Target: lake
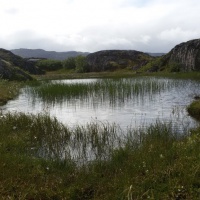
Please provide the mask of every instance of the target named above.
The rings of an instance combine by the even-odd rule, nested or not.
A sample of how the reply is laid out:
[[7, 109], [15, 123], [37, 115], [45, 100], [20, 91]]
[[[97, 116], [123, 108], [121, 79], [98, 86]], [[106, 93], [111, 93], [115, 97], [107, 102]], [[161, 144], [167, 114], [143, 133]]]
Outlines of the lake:
[[77, 125], [83, 125], [92, 121], [98, 121], [112, 124], [113, 123], [119, 124], [122, 129], [126, 129], [130, 127], [136, 129], [150, 125], [158, 120], [166, 123], [170, 122], [180, 131], [196, 126], [197, 122], [187, 115], [186, 107], [194, 100], [194, 96], [200, 94], [200, 82], [192, 80], [186, 80], [155, 77], [135, 77], [137, 78], [84, 79], [62, 80], [56, 80], [44, 82], [34, 86], [27, 86], [22, 89], [19, 95], [16, 99], [10, 101], [5, 105], [0, 108], [5, 112], [14, 112], [14, 111], [34, 114], [46, 112], [50, 114], [50, 116], [55, 117], [60, 121], [70, 127]]

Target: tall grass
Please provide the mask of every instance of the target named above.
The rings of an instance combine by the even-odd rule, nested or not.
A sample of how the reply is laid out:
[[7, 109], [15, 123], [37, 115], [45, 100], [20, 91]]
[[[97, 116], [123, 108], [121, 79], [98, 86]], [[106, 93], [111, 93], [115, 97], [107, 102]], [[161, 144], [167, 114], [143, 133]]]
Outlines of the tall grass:
[[76, 82], [78, 83], [48, 82], [44, 83], [37, 87], [26, 88], [27, 92], [32, 95], [33, 99], [38, 98], [45, 102], [50, 103], [61, 103], [64, 101], [73, 101], [78, 98], [81, 102], [81, 103], [86, 102], [91, 102], [91, 104], [96, 101], [100, 102], [104, 102], [108, 101], [112, 105], [122, 104], [129, 100], [138, 98], [142, 99], [149, 98], [153, 98], [153, 95], [171, 89], [177, 88], [186, 85], [187, 83], [183, 81], [183, 82], [175, 80], [165, 79], [161, 78], [145, 77], [147, 78], [141, 77], [143, 78], [130, 78], [122, 79], [124, 78], [114, 79], [97, 79], [97, 81], [92, 82], [88, 83], [84, 83]]
[[105, 124], [95, 121], [84, 126], [76, 126], [71, 129], [58, 122], [55, 118], [51, 118], [47, 115], [27, 115], [20, 113], [0, 113], [0, 191], [2, 199], [130, 199], [199, 199], [200, 195], [200, 154], [199, 137], [200, 129], [194, 130], [180, 137], [170, 124], [163, 124], [159, 122], [152, 124], [149, 128], [137, 130], [129, 129], [126, 133], [122, 134], [120, 127], [114, 124]]

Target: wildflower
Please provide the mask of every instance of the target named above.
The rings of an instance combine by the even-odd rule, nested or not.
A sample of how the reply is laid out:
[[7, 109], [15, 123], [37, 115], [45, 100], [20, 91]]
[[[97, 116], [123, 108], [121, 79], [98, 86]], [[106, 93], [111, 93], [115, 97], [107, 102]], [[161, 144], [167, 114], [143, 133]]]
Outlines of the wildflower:
[[15, 126], [13, 126], [13, 130], [16, 130], [18, 128]]
[[160, 154], [160, 158], [163, 159], [164, 158], [163, 154]]
[[49, 170], [49, 167], [46, 167], [46, 170]]

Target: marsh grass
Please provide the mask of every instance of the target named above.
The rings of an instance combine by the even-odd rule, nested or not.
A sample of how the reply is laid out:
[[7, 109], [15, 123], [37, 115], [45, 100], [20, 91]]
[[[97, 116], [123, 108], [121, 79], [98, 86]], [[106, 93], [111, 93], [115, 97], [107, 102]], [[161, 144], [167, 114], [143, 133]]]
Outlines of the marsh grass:
[[29, 115], [21, 113], [0, 113], [0, 181], [0, 192], [2, 199], [102, 199], [194, 199], [199, 199], [200, 195], [200, 163], [199, 128], [181, 136], [171, 127], [171, 124], [163, 124], [158, 121], [147, 128], [138, 130], [130, 129], [125, 133], [121, 131], [120, 127], [115, 124], [107, 124], [95, 121], [84, 126], [76, 126], [73, 128], [69, 128], [47, 114], [41, 115]]
[[26, 90], [27, 93], [31, 95], [33, 99], [38, 98], [44, 102], [49, 103], [58, 103], [74, 101], [75, 99], [79, 99], [81, 103], [88, 102], [94, 105], [96, 100], [98, 103], [109, 102], [110, 106], [116, 105], [123, 104], [131, 99], [135, 99], [139, 98], [145, 100], [147, 97], [153, 99], [154, 95], [168, 90], [182, 86], [187, 83], [175, 80], [165, 79], [161, 78], [147, 77], [146, 78], [142, 77], [143, 78], [130, 78], [122, 79], [124, 78], [106, 79], [98, 79], [95, 81], [87, 83], [82, 82], [73, 83], [53, 82], [45, 82], [40, 85], [36, 87], [28, 87]]

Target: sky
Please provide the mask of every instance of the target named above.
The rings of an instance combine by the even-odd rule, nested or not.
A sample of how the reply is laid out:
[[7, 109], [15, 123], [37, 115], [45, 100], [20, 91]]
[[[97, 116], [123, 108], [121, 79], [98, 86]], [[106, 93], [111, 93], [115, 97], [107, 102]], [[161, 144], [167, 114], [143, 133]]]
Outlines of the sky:
[[117, 49], [126, 50], [136, 50], [144, 52], [161, 53], [167, 53], [177, 44], [193, 39], [200, 38], [200, 28], [199, 24], [200, 14], [200, 0], [0, 0], [0, 47], [8, 50], [20, 48], [37, 49], [41, 49], [53, 51], [74, 51], [93, 52], [103, 50]]

